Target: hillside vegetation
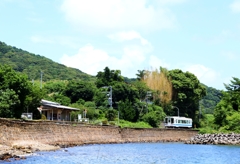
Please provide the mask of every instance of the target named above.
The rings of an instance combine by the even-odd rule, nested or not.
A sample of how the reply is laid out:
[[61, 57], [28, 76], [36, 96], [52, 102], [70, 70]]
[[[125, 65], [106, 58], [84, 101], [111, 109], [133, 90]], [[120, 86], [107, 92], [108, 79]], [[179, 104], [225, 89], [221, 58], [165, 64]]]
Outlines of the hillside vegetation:
[[7, 65], [11, 66], [14, 70], [18, 72], [22, 72], [28, 75], [29, 80], [39, 80], [41, 76], [40, 77], [41, 70], [43, 73], [43, 81], [54, 80], [52, 79], [59, 80], [67, 80], [80, 79], [85, 81], [87, 80], [94, 81], [95, 77], [89, 75], [77, 69], [71, 68], [55, 62], [45, 57], [38, 55], [33, 54], [18, 48], [10, 46], [4, 43], [5, 42], [0, 42], [0, 64], [3, 65]]
[[[124, 128], [126, 121], [137, 124], [132, 125], [158, 127], [160, 123], [166, 115], [178, 115], [192, 118], [194, 127], [211, 127], [208, 129], [203, 129], [205, 132], [219, 129], [239, 131], [239, 129], [233, 128], [236, 122], [231, 123], [238, 116], [238, 98], [232, 96], [238, 95], [239, 91], [234, 89], [239, 89], [239, 81], [236, 77], [233, 82], [233, 88], [234, 92], [227, 86], [228, 93], [201, 84], [195, 75], [189, 72], [184, 72], [180, 69], [170, 70], [160, 67], [154, 71], [140, 70], [136, 73], [136, 78], [129, 79], [121, 75], [121, 70], [112, 70], [107, 67], [102, 71], [100, 69], [97, 76], [91, 76], [77, 69], [67, 67], [42, 56], [33, 54], [18, 48], [10, 46], [0, 41], [0, 117], [11, 117], [19, 118], [22, 112], [33, 112], [35, 119], [41, 118], [37, 110], [40, 100], [44, 99], [61, 103], [61, 104], [78, 108], [79, 112], [72, 113], [72, 118], [76, 118], [78, 114], [82, 113], [84, 108], [88, 110], [88, 119], [98, 121], [100, 120], [112, 122], [119, 122]], [[43, 73], [43, 84], [39, 85], [40, 75], [41, 70]], [[229, 108], [229, 112], [223, 110], [228, 109], [229, 105], [233, 105], [234, 110]], [[230, 98], [226, 96], [231, 90]], [[35, 80], [34, 86], [30, 81]], [[127, 123], [129, 127], [131, 123]], [[228, 100], [232, 98], [231, 102]]]
[[222, 92], [221, 91], [211, 87], [205, 86], [206, 88], [206, 96], [204, 96], [202, 100], [200, 102], [200, 107], [205, 114], [213, 114], [214, 110], [214, 109], [216, 106], [220, 101], [222, 96]]

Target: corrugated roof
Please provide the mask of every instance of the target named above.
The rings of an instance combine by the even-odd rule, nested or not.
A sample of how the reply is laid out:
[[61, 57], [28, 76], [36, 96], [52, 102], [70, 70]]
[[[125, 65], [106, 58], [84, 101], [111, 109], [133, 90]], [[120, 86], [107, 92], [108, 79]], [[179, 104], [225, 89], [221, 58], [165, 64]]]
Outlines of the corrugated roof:
[[50, 101], [46, 100], [41, 100], [41, 104], [44, 106], [52, 107], [61, 109], [72, 110], [80, 110], [76, 108], [75, 108], [62, 105], [60, 105], [60, 103]]

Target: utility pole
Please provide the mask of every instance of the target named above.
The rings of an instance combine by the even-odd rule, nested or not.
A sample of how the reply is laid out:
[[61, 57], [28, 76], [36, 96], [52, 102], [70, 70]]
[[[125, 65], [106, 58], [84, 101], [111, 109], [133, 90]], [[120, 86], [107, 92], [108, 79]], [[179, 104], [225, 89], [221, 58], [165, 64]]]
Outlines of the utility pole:
[[172, 106], [172, 108], [176, 108], [178, 111], [178, 118], [179, 116], [179, 108], [175, 106]]
[[112, 86], [109, 87], [110, 89], [108, 101], [109, 101], [110, 108], [112, 108]]
[[[110, 89], [109, 93], [107, 90], [108, 102], [109, 106], [110, 104], [110, 108], [112, 108], [112, 86], [105, 86], [101, 88], [103, 88]], [[105, 91], [104, 93], [106, 93]]]
[[42, 90], [42, 78], [43, 72], [41, 70], [40, 76], [41, 76], [40, 83], [40, 87]]

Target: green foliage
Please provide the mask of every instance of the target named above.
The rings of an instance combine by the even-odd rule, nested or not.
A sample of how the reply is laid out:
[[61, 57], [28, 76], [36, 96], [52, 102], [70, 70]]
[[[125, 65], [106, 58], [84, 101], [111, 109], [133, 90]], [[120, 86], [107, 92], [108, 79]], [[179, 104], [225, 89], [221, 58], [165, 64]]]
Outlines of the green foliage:
[[[220, 126], [224, 126], [228, 125], [228, 123], [227, 116], [231, 116], [233, 112], [239, 112], [240, 108], [240, 80], [236, 78], [232, 78], [234, 79], [230, 82], [232, 83], [228, 85], [225, 84], [225, 87], [227, 90], [228, 91], [224, 92], [221, 100], [217, 105], [214, 111], [215, 123]], [[227, 127], [226, 129], [228, 129]]]
[[133, 78], [124, 77], [124, 82], [129, 83], [131, 83], [135, 81], [137, 80], [134, 78]]
[[120, 119], [122, 119], [133, 122], [136, 122], [138, 117], [137, 115], [138, 115], [137, 111], [134, 109], [132, 103], [128, 100], [124, 101], [126, 102], [120, 101], [118, 105], [118, 109], [120, 113], [119, 115]]
[[41, 114], [41, 120], [46, 120], [46, 116], [43, 114]]
[[84, 100], [80, 98], [76, 103], [79, 104], [84, 105], [85, 104], [85, 100]]
[[206, 96], [204, 96], [200, 102], [200, 106], [202, 110], [203, 111], [205, 112], [203, 113], [209, 114], [213, 114], [214, 110], [214, 109], [216, 106], [220, 101], [222, 96], [222, 92], [214, 88], [205, 86], [206, 88]]
[[136, 99], [139, 98], [139, 92], [136, 87], [129, 85], [131, 84], [127, 84], [122, 82], [117, 82], [113, 85], [112, 89], [113, 87], [113, 101], [114, 103], [122, 101], [130, 101], [132, 103], [136, 102]]
[[148, 123], [144, 122], [137, 122], [133, 123], [128, 121], [122, 120], [120, 120], [120, 125], [118, 125], [122, 128], [152, 128]]
[[[34, 113], [34, 118], [42, 118], [37, 109], [42, 98], [49, 100], [58, 102], [63, 105], [72, 106], [81, 109], [79, 112], [72, 112], [73, 118], [82, 113], [83, 108], [88, 110], [87, 117], [91, 119], [105, 119], [105, 115], [109, 120], [113, 120], [116, 116], [116, 110], [111, 110], [107, 109], [108, 101], [106, 95], [101, 87], [106, 86], [112, 86], [113, 108], [120, 110], [120, 118], [130, 121], [135, 122], [143, 120], [156, 127], [165, 115], [162, 109], [169, 115], [177, 115], [177, 110], [172, 109], [172, 105], [177, 106], [180, 110], [180, 115], [193, 118], [196, 124], [200, 106], [201, 110], [205, 113], [213, 113], [213, 107], [216, 106], [214, 110], [214, 122], [221, 130], [226, 131], [233, 130], [238, 131], [238, 122], [240, 99], [240, 80], [234, 77], [230, 85], [225, 85], [227, 91], [223, 94], [219, 91], [211, 87], [203, 86], [193, 74], [179, 70], [172, 70], [168, 72], [168, 78], [171, 79], [173, 90], [172, 102], [162, 106], [161, 99], [154, 99], [154, 105], [145, 104], [146, 92], [150, 90], [145, 83], [138, 81], [144, 77], [145, 71], [138, 70], [137, 74], [137, 79], [129, 79], [122, 76], [120, 70], [111, 70], [107, 67], [95, 77], [90, 76], [76, 69], [70, 68], [54, 62], [47, 58], [24, 51], [15, 47], [9, 46], [0, 41], [0, 117], [15, 117], [19, 118], [22, 112], [30, 112]], [[43, 71], [43, 89], [40, 89], [40, 72]], [[152, 91], [153, 95], [158, 93], [158, 91]], [[202, 127], [207, 125], [201, 122]], [[7, 63], [9, 66], [2, 66]], [[29, 82], [34, 79], [34, 83]], [[201, 101], [199, 106], [199, 100]]]
[[[30, 82], [28, 80], [26, 75], [19, 73], [15, 72], [10, 66], [3, 65], [0, 65], [0, 90], [1, 90], [8, 93], [10, 97], [14, 95], [17, 95], [12, 99], [14, 100], [18, 99], [19, 101], [20, 102], [17, 101], [12, 109], [11, 114], [12, 112], [13, 117], [20, 118], [21, 113], [24, 111], [27, 99], [27, 97], [29, 98], [32, 96], [28, 96], [31, 94], [32, 90], [32, 86]], [[8, 90], [6, 89], [10, 89], [10, 91]]]
[[97, 89], [95, 90], [95, 94], [93, 98], [93, 99], [95, 103], [98, 108], [102, 106], [103, 107], [107, 107], [108, 103], [106, 95], [107, 94], [105, 90], [102, 88]]
[[51, 101], [61, 103], [59, 104], [63, 105], [67, 106], [71, 104], [71, 99], [68, 97], [61, 94], [55, 93], [52, 94], [44, 96], [44, 99]]
[[153, 112], [150, 112], [144, 115], [142, 118], [143, 121], [146, 122], [153, 127], [158, 127], [159, 123], [160, 125], [160, 120], [159, 120], [155, 111], [151, 111]]
[[141, 119], [145, 122], [146, 122], [153, 127], [158, 127], [160, 123], [164, 118], [166, 116], [161, 107], [155, 105], [151, 105], [149, 108], [149, 112], [142, 117]]
[[232, 105], [229, 103], [230, 99], [229, 101], [230, 98], [228, 93], [224, 93], [222, 100], [218, 103], [214, 111], [215, 123], [216, 124], [220, 127], [226, 125], [226, 118], [228, 114], [232, 111], [233, 111]]
[[106, 86], [111, 86], [115, 83], [113, 82], [123, 82], [124, 80], [124, 79], [121, 75], [121, 71], [119, 70], [111, 70], [107, 67], [105, 67], [104, 72], [101, 72], [101, 71], [97, 73], [96, 78], [97, 76], [96, 85], [98, 88]]
[[[78, 119], [78, 114], [81, 114], [83, 118], [83, 110], [85, 109], [87, 110], [86, 117], [90, 119], [91, 120], [95, 120], [99, 118], [99, 110], [96, 109], [92, 107], [87, 107], [77, 103], [73, 103], [75, 104], [71, 104], [72, 107], [80, 109], [79, 111], [75, 111], [71, 112], [71, 118], [73, 122], [76, 119]], [[92, 104], [93, 102], [91, 103], [90, 101], [89, 104]]]
[[145, 70], [138, 70], [138, 73], [136, 74], [138, 82], [139, 81], [140, 81], [144, 78], [145, 72]]
[[0, 117], [6, 117], [10, 118], [13, 117], [14, 113], [14, 109], [16, 105], [17, 107], [20, 102], [18, 98], [18, 95], [11, 89], [7, 89], [5, 90], [0, 90]]
[[230, 84], [224, 84], [227, 91], [223, 92], [223, 95], [220, 102], [219, 102], [214, 110], [214, 122], [218, 128], [220, 132], [230, 132], [228, 131], [240, 132], [240, 107], [240, 80], [237, 78], [233, 77], [233, 79]]
[[87, 111], [86, 117], [90, 119], [90, 120], [94, 120], [98, 118], [99, 115], [96, 109], [94, 108], [87, 108], [86, 107]]
[[44, 89], [45, 89], [47, 93], [56, 93], [60, 94], [63, 93], [63, 92], [65, 89], [68, 83], [67, 81], [59, 80], [49, 80], [51, 81], [47, 81], [44, 85]]
[[64, 96], [65, 95], [71, 99], [71, 103], [75, 103], [76, 102], [80, 99], [82, 99], [86, 101], [92, 101], [93, 97], [94, 97], [94, 93], [96, 89], [94, 85], [92, 83], [80, 81], [75, 81], [70, 81], [69, 82], [65, 90]]
[[135, 81], [131, 83], [134, 87], [134, 88], [138, 93], [137, 92], [135, 97], [139, 98], [141, 101], [144, 101], [146, 97], [148, 91], [152, 91], [151, 90], [143, 81]]
[[108, 111], [107, 109], [106, 116], [107, 120], [108, 118], [108, 121], [114, 121], [117, 115], [117, 111], [113, 109], [109, 109]]
[[38, 107], [40, 106], [40, 100], [44, 97], [45, 93], [44, 91], [37, 86], [32, 86], [30, 90], [30, 92], [27, 96], [24, 102], [24, 110], [25, 112], [29, 112], [33, 113], [33, 119], [40, 119], [41, 117], [41, 115], [37, 108]]
[[15, 71], [20, 72], [27, 74], [30, 80], [34, 79], [36, 80], [40, 80], [40, 74], [41, 70], [44, 74], [43, 75], [43, 81], [46, 81], [54, 79], [62, 80], [66, 80], [81, 79], [85, 81], [95, 81], [95, 77], [89, 75], [77, 69], [71, 68], [55, 62], [49, 59], [39, 55], [36, 55], [15, 47], [9, 46], [2, 42], [0, 42], [0, 63], [1, 65], [6, 64], [12, 67]]
[[240, 133], [240, 112], [233, 111], [235, 112], [231, 112], [230, 115], [227, 115], [226, 120], [226, 125], [220, 128], [222, 129], [219, 130], [224, 131], [228, 131], [226, 132], [233, 131], [237, 133]]
[[95, 102], [89, 101], [88, 101], [84, 103], [84, 106], [87, 107], [96, 108]]
[[108, 125], [108, 120], [103, 120], [102, 123], [104, 125]]
[[213, 114], [203, 114], [201, 119], [200, 124], [201, 128], [199, 128], [199, 133], [203, 134], [208, 133], [210, 134], [217, 133], [217, 128], [215, 124], [214, 123], [214, 118]]
[[[196, 113], [198, 110], [199, 106], [199, 102], [202, 98], [202, 97], [206, 95], [206, 89], [199, 81], [195, 75], [189, 72], [183, 72], [178, 69], [174, 69], [176, 70], [171, 70], [168, 75], [170, 76], [173, 88], [173, 93], [172, 97], [173, 105], [178, 107], [180, 109], [179, 111], [181, 116], [184, 116], [192, 118], [194, 120], [196, 120]], [[176, 110], [172, 110], [172, 113], [166, 113], [169, 115], [177, 115]], [[196, 123], [197, 122], [193, 123], [196, 124]]]

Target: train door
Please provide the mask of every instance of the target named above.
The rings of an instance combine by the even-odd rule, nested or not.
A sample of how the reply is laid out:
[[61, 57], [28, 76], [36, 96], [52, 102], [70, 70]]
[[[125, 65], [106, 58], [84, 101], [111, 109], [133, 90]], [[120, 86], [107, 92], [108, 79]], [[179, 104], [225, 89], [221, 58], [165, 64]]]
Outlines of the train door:
[[166, 119], [165, 117], [165, 125], [167, 126], [171, 126], [171, 118], [167, 117]]

